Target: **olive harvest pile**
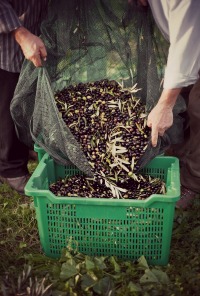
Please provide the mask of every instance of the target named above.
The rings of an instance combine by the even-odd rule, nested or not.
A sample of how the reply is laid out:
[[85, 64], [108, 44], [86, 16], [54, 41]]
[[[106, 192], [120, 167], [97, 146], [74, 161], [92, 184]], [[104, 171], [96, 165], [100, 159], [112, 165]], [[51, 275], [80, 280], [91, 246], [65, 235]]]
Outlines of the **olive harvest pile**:
[[[75, 176], [79, 183], [79, 189], [87, 187], [90, 181], [89, 187], [97, 187], [102, 197], [104, 191], [107, 197], [115, 197], [136, 198], [127, 192], [140, 189], [140, 193], [144, 192], [143, 188], [148, 188], [146, 196], [163, 191], [163, 181], [145, 178], [141, 174], [137, 174], [138, 168], [137, 163], [144, 153], [148, 144], [150, 134], [150, 130], [147, 126], [147, 115], [145, 111], [145, 107], [134, 94], [138, 90], [134, 87], [130, 89], [124, 89], [117, 81], [104, 79], [104, 80], [87, 83], [80, 83], [76, 85], [71, 85], [54, 95], [57, 107], [65, 123], [68, 127], [81, 147], [91, 167], [94, 174], [94, 180], [86, 181], [82, 176]], [[92, 190], [92, 194], [99, 196], [98, 192]], [[90, 196], [90, 192], [81, 192]], [[80, 192], [76, 192], [80, 197]], [[59, 191], [58, 188], [53, 192]], [[98, 188], [102, 187], [102, 191]]]
[[[113, 198], [113, 193], [111, 189], [102, 184], [101, 185], [92, 179], [86, 177], [82, 175], [76, 175], [65, 178], [66, 179], [61, 179], [56, 182], [51, 184], [50, 187], [51, 192], [58, 196], [86, 197], [90, 198], [94, 197], [99, 198]], [[130, 179], [124, 186], [125, 191], [120, 194], [123, 199], [135, 199], [142, 200], [153, 194], [160, 193], [165, 193], [165, 187], [159, 178], [153, 178], [149, 176], [143, 176], [143, 178], [138, 182], [134, 180]]]

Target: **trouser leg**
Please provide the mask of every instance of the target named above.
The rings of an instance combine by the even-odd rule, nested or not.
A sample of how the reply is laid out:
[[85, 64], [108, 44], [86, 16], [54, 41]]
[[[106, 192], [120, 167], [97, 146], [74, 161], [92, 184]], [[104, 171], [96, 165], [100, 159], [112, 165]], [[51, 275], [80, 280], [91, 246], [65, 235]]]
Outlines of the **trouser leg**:
[[[183, 141], [180, 143], [171, 145], [169, 151], [167, 151], [166, 155], [173, 155], [179, 158], [182, 164], [183, 162], [184, 164], [184, 160], [188, 152], [189, 148], [190, 132], [189, 117], [187, 109], [186, 110], [186, 111], [182, 113], [179, 114], [183, 121], [183, 133], [184, 133], [183, 137]], [[194, 85], [189, 85], [191, 86], [185, 87], [183, 88], [181, 94], [181, 95], [185, 101], [186, 106], [188, 107], [189, 97], [189, 95], [193, 86]]]
[[195, 84], [190, 92], [188, 106], [187, 110], [189, 118], [189, 122], [190, 130], [187, 149], [189, 150], [185, 156], [184, 165], [181, 169], [181, 183], [186, 187], [196, 192], [200, 192], [200, 78]]
[[19, 76], [19, 73], [13, 73], [5, 71], [0, 68], [0, 176], [7, 178], [11, 178], [18, 177], [25, 175], [28, 173], [27, 165], [28, 161], [28, 153], [29, 149], [18, 139], [15, 131], [15, 127], [10, 113], [10, 105]]

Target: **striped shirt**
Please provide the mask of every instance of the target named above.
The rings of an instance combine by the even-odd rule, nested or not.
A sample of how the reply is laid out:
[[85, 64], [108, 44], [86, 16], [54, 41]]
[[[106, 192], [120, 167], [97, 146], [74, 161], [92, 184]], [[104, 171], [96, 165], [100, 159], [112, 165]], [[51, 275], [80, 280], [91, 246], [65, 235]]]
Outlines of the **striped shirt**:
[[41, 22], [46, 15], [47, 9], [48, 0], [0, 0], [0, 68], [10, 72], [19, 73], [24, 59], [24, 56], [20, 47], [13, 37], [12, 32], [14, 30], [21, 26], [23, 26], [27, 29], [32, 33], [36, 35], [40, 34], [39, 29]]

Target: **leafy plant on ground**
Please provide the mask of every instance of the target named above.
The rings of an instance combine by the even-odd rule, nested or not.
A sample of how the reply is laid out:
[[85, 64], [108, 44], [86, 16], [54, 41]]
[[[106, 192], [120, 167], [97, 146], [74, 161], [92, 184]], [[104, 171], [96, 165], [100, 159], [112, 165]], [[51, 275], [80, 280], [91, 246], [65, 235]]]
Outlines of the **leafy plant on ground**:
[[[166, 266], [148, 266], [144, 257], [138, 258], [137, 262], [123, 261], [113, 257], [92, 257], [69, 250], [63, 250], [62, 258], [58, 259], [47, 258], [42, 252], [38, 235], [37, 222], [35, 216], [35, 212], [31, 198], [21, 196], [7, 186], [0, 184], [0, 279], [1, 295], [5, 296], [22, 295], [42, 296], [45, 290], [45, 295], [60, 296], [68, 295], [77, 296], [90, 296], [107, 295], [111, 296], [154, 295], [171, 295], [180, 296], [199, 295], [200, 285], [200, 250], [199, 246], [200, 234], [200, 206], [199, 197], [191, 209], [184, 212], [178, 209], [175, 216], [169, 264]], [[35, 164], [31, 164], [30, 170], [33, 170]], [[19, 291], [22, 294], [15, 294]]]

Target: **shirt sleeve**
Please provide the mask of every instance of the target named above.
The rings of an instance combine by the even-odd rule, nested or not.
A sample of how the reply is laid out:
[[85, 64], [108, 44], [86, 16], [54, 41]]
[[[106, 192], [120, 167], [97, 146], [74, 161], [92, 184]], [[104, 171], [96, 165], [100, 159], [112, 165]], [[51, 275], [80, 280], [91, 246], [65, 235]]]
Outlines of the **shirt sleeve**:
[[16, 13], [9, 2], [10, 1], [4, 0], [0, 0], [0, 33], [8, 33], [16, 29], [22, 25]]
[[190, 85], [195, 83], [199, 76], [198, 74], [200, 67], [200, 1], [198, 0], [183, 1], [175, 0], [168, 0], [168, 6], [169, 10], [168, 19], [170, 45], [169, 50], [167, 64], [165, 71], [164, 84], [164, 88], [169, 89], [175, 88], [179, 88]]

